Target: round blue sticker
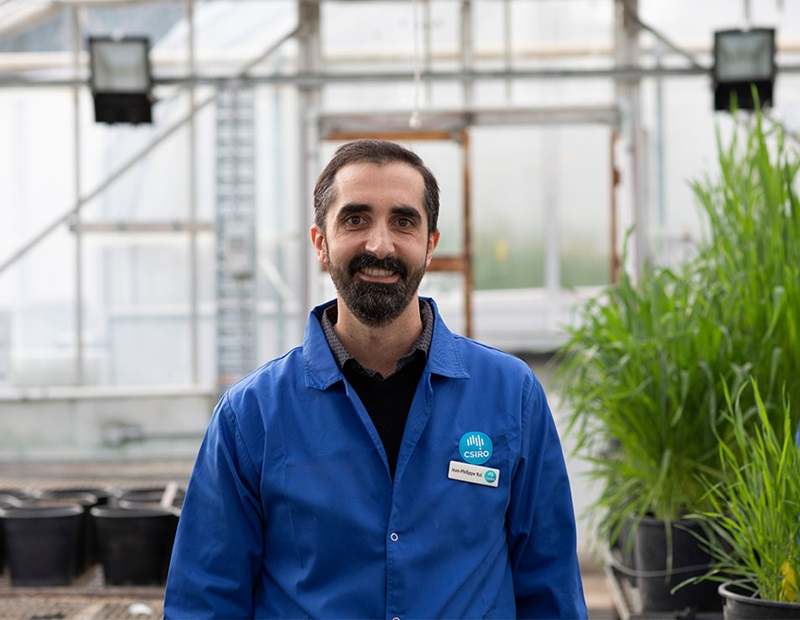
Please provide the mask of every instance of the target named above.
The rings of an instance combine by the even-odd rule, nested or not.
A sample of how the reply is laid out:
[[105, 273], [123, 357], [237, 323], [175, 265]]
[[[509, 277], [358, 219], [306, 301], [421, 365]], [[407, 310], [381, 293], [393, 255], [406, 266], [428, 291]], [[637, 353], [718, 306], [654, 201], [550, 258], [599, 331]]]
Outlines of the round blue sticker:
[[491, 439], [485, 433], [474, 431], [463, 434], [459, 443], [459, 451], [461, 456], [465, 462], [478, 465], [484, 463], [491, 457], [493, 450], [493, 444]]

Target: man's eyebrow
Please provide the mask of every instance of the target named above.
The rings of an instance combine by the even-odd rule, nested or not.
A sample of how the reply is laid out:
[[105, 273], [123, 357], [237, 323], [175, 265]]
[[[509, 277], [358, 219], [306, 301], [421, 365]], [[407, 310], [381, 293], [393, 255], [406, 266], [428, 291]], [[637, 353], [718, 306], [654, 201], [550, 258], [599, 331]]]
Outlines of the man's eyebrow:
[[[372, 212], [373, 209], [371, 205], [363, 203], [349, 203], [342, 206], [339, 210], [338, 217], [346, 217], [353, 214]], [[392, 215], [401, 215], [418, 221], [422, 221], [422, 214], [416, 207], [402, 204], [391, 208]]]
[[396, 215], [402, 215], [414, 219], [418, 221], [422, 221], [422, 216], [419, 210], [415, 207], [407, 205], [399, 205], [391, 209], [391, 212]]
[[352, 214], [368, 212], [372, 211], [372, 207], [368, 204], [356, 203], [348, 203], [341, 207], [338, 213], [339, 217], [347, 216]]

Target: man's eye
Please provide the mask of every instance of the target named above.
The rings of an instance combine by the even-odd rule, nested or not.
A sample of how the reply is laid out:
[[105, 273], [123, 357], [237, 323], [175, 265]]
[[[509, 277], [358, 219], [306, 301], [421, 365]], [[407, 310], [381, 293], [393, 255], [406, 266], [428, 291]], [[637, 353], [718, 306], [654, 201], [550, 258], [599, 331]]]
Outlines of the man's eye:
[[358, 226], [364, 223], [364, 218], [359, 215], [349, 215], [345, 220], [345, 224], [351, 226]]
[[412, 219], [408, 218], [402, 218], [398, 220], [398, 226], [402, 228], [410, 228], [414, 226], [414, 222]]

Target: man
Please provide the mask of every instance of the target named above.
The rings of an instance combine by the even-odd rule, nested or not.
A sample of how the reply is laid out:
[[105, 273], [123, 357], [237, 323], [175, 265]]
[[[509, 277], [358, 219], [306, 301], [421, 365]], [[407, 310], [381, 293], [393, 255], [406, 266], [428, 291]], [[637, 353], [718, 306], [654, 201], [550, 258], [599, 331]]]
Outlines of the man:
[[310, 234], [320, 263], [328, 269], [337, 290], [337, 299], [312, 310], [302, 345], [248, 375], [222, 397], [208, 429], [187, 490], [166, 589], [165, 615], [176, 618], [302, 617], [337, 618], [586, 617], [576, 549], [576, 531], [570, 489], [559, 439], [541, 386], [523, 361], [448, 332], [433, 300], [418, 297], [417, 288], [438, 242], [438, 183], [416, 154], [392, 142], [365, 140], [342, 145], [320, 176], [314, 192], [316, 218]]

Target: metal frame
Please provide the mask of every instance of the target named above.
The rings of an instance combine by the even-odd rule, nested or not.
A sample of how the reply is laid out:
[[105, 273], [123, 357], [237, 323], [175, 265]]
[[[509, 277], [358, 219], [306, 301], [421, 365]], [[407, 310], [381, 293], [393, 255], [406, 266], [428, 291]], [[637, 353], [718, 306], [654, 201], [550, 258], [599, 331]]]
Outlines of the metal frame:
[[[199, 337], [197, 245], [197, 233], [207, 231], [209, 226], [197, 221], [196, 202], [196, 117], [199, 111], [216, 101], [219, 95], [217, 90], [197, 104], [194, 92], [195, 82], [189, 83], [190, 111], [162, 132], [147, 145], [123, 164], [91, 191], [84, 194], [80, 183], [81, 175], [79, 89], [86, 83], [76, 81], [72, 86], [74, 93], [75, 159], [75, 204], [45, 226], [17, 249], [0, 264], [0, 275], [58, 228], [66, 223], [73, 231], [76, 239], [75, 258], [76, 267], [75, 316], [76, 344], [75, 367], [76, 385], [84, 384], [83, 318], [82, 235], [88, 232], [109, 232], [107, 227], [81, 223], [81, 213], [84, 206], [100, 195], [185, 125], [189, 124], [190, 156], [189, 192], [190, 200], [188, 222], [172, 222], [166, 227], [145, 223], [112, 225], [119, 232], [172, 232], [188, 234], [190, 257], [190, 337], [191, 383], [195, 385], [199, 384]], [[253, 67], [272, 54], [298, 33], [295, 29], [267, 48], [263, 53], [240, 68], [236, 77], [227, 79], [236, 81], [246, 77]], [[190, 31], [189, 74], [195, 73], [194, 32], [194, 0], [185, 0]], [[80, 68], [79, 17], [77, 10], [72, 7], [73, 25], [73, 62], [76, 75]]]
[[[215, 101], [215, 95], [196, 102], [194, 88], [199, 85], [234, 80], [264, 84], [284, 84], [296, 86], [300, 94], [301, 194], [302, 204], [310, 204], [312, 180], [316, 172], [319, 141], [331, 136], [374, 134], [393, 135], [409, 139], [407, 113], [351, 116], [321, 114], [320, 93], [324, 85], [337, 83], [413, 81], [416, 77], [424, 88], [441, 81], [461, 82], [463, 89], [463, 108], [447, 112], [425, 113], [422, 130], [457, 135], [467, 149], [469, 127], [479, 125], [507, 125], [600, 123], [612, 128], [612, 156], [617, 136], [625, 142], [627, 157], [619, 162], [612, 157], [611, 207], [613, 224], [616, 228], [616, 196], [619, 179], [618, 162], [628, 173], [626, 181], [637, 227], [637, 272], [646, 255], [646, 220], [640, 171], [642, 167], [638, 83], [643, 76], [706, 75], [709, 70], [692, 61], [690, 68], [638, 67], [638, 32], [646, 26], [636, 17], [637, 0], [611, 0], [616, 8], [615, 26], [615, 66], [602, 69], [520, 69], [512, 66], [510, 41], [506, 40], [503, 69], [490, 71], [475, 70], [472, 43], [472, 0], [461, 0], [461, 66], [455, 71], [430, 71], [430, 40], [425, 39], [423, 69], [417, 76], [404, 72], [332, 73], [323, 70], [320, 42], [320, 0], [298, 0], [298, 27], [230, 76], [209, 77], [197, 75], [194, 29], [194, 0], [185, 0], [189, 32], [187, 77], [153, 80], [158, 85], [182, 85], [189, 88], [190, 110], [186, 116], [163, 131], [153, 141], [88, 193], [80, 185], [80, 141], [76, 138], [76, 192], [74, 204], [0, 263], [0, 274], [63, 223], [71, 225], [76, 237], [76, 268], [79, 272], [76, 284], [76, 362], [78, 383], [82, 383], [82, 329], [81, 235], [109, 229], [81, 223], [82, 206], [98, 196], [181, 127], [190, 124], [190, 212], [188, 222], [167, 224], [172, 231], [188, 234], [191, 278], [192, 383], [197, 383], [197, 234], [205, 232], [210, 224], [196, 221], [195, 119], [198, 112]], [[513, 108], [475, 109], [472, 105], [472, 86], [476, 81], [505, 80], [509, 94], [515, 81], [530, 79], [580, 79], [584, 78], [613, 79], [618, 86], [618, 105], [564, 108]], [[81, 76], [84, 60], [79, 46], [73, 41], [71, 78], [41, 82], [0, 74], [0, 86], [48, 87], [72, 87], [75, 93], [75, 132], [79, 137], [78, 94], [87, 82]], [[292, 38], [299, 41], [298, 71], [293, 75], [257, 73], [257, 66]], [[308, 276], [308, 285], [298, 300], [302, 309], [308, 307], [316, 276], [309, 251], [302, 256], [303, 270]], [[80, 10], [86, 6], [98, 6], [97, 0], [63, 0], [73, 13], [73, 33], [80, 33]], [[471, 249], [463, 256], [450, 259], [447, 268], [468, 272]], [[148, 229], [147, 222], [132, 226], [119, 223], [108, 225], [119, 231]], [[506, 38], [510, 37], [509, 0], [505, 0]], [[612, 275], [620, 269], [617, 256], [612, 256]], [[612, 247], [616, 248], [616, 230], [612, 230]], [[310, 225], [310, 215], [303, 209], [306, 224]], [[465, 187], [470, 172], [465, 164]], [[423, 0], [423, 8], [428, 9], [431, 0]], [[420, 139], [421, 133], [415, 133], [412, 139]]]

